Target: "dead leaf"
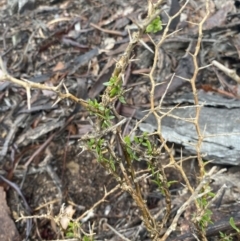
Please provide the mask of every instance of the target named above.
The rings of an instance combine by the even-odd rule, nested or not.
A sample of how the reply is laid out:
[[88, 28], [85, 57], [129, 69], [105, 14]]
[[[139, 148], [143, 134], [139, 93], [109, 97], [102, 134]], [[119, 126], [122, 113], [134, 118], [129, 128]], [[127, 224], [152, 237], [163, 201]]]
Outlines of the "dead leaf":
[[64, 213], [60, 215], [62, 215], [60, 219], [60, 223], [63, 229], [66, 230], [68, 226], [70, 221], [71, 221], [72, 217], [75, 212], [75, 211], [71, 205], [70, 205], [68, 206], [67, 206], [63, 212]]
[[116, 42], [114, 38], [106, 38], [104, 41], [104, 47], [105, 45], [104, 49], [109, 50], [113, 48], [115, 44], [115, 42]]
[[62, 62], [58, 62], [57, 64], [53, 69], [53, 71], [59, 71], [65, 68], [64, 63]]
[[95, 76], [97, 76], [99, 72], [100, 67], [99, 66], [98, 61], [96, 57], [95, 57], [91, 60], [92, 74]]

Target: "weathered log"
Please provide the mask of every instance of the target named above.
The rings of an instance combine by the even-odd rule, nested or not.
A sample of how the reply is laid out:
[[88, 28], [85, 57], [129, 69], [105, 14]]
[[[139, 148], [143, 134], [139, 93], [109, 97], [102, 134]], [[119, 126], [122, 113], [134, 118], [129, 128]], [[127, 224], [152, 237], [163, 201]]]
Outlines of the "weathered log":
[[[213, 163], [232, 165], [240, 165], [240, 101], [227, 99], [217, 95], [201, 94], [200, 102], [202, 105], [200, 113], [199, 124], [202, 134], [204, 137], [201, 147], [201, 153], [206, 154], [204, 159], [209, 160], [213, 160]], [[196, 154], [196, 146], [198, 138], [195, 126], [190, 121], [196, 116], [196, 107], [192, 106], [182, 106], [172, 111], [166, 116], [163, 117], [161, 121], [161, 131], [164, 138], [169, 141], [183, 145], [186, 149], [192, 153]], [[157, 124], [154, 116], [152, 114], [144, 121], [147, 123], [152, 125], [157, 129]], [[187, 98], [183, 96], [174, 102], [191, 102], [190, 93]], [[142, 118], [147, 112], [136, 111], [135, 116], [138, 119]], [[168, 112], [171, 108], [162, 108], [160, 111], [160, 116]]]

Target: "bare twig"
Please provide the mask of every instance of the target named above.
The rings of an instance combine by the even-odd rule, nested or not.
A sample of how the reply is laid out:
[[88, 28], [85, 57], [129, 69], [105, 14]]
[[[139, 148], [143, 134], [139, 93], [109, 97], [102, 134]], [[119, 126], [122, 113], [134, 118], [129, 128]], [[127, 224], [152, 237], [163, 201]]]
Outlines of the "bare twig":
[[234, 80], [239, 84], [240, 84], [240, 78], [237, 74], [235, 69], [230, 69], [226, 67], [217, 61], [215, 60], [211, 62], [213, 63], [212, 64], [219, 69], [225, 73], [226, 75]]
[[25, 88], [27, 93], [28, 104], [28, 108], [30, 108], [30, 97], [31, 99], [30, 91], [31, 89], [35, 89], [48, 90], [52, 91], [58, 95], [58, 96], [61, 100], [65, 99], [69, 99], [81, 105], [86, 108], [88, 108], [93, 111], [93, 109], [88, 104], [85, 100], [78, 98], [70, 93], [62, 93], [60, 90], [61, 87], [63, 83], [63, 81], [60, 82], [58, 86], [54, 87], [49, 86], [42, 84], [32, 82], [25, 79], [24, 80], [20, 80], [15, 78], [8, 74], [8, 73], [4, 66], [2, 58], [0, 56], [0, 68], [2, 69], [3, 73], [0, 78], [0, 81], [7, 80], [9, 81]]
[[121, 185], [118, 185], [114, 187], [114, 188], [107, 192], [105, 188], [105, 192], [103, 198], [94, 204], [90, 209], [85, 212], [79, 217], [74, 221], [78, 222], [88, 215], [89, 212], [93, 212], [96, 207], [106, 200], [107, 196], [108, 196], [114, 192], [121, 187], [119, 186]]

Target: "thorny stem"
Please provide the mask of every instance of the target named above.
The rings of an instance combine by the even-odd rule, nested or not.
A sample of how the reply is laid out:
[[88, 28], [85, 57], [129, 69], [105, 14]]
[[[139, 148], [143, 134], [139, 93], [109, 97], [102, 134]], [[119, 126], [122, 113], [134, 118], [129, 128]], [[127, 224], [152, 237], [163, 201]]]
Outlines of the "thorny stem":
[[[130, 41], [126, 49], [120, 58], [117, 62], [114, 70], [112, 74], [112, 78], [116, 78], [116, 82], [115, 85], [116, 85], [122, 80], [122, 76], [124, 76], [126, 68], [127, 68], [132, 52], [134, 48], [138, 43], [141, 38], [145, 32], [148, 25], [160, 14], [161, 10], [156, 8], [160, 5], [160, 3], [163, 1], [159, 0], [155, 7], [151, 10], [151, 14], [147, 16], [147, 17], [141, 26], [138, 25], [139, 28], [138, 31], [133, 33], [132, 36], [130, 34]], [[102, 101], [104, 105], [104, 106], [108, 106], [110, 102], [114, 101], [112, 100], [114, 99], [109, 98], [110, 94], [111, 86], [108, 86], [105, 91], [102, 97]], [[149, 0], [149, 7], [152, 6], [152, 5]]]
[[[48, 90], [52, 91], [58, 95], [59, 99], [63, 100], [64, 99], [69, 99], [77, 103], [95, 113], [103, 114], [102, 112], [91, 107], [85, 100], [78, 98], [70, 93], [63, 93], [60, 91], [61, 85], [62, 87], [62, 82], [57, 86], [56, 87], [48, 86], [44, 84], [37, 83], [26, 80], [20, 80], [13, 77], [8, 74], [7, 71], [4, 66], [2, 58], [0, 56], [0, 67], [3, 72], [3, 74], [0, 78], [0, 82], [2, 80], [8, 80], [16, 84], [25, 88], [28, 96], [28, 102], [30, 102], [30, 89], [35, 89]], [[28, 103], [28, 107], [30, 107], [29, 105]]]
[[[181, 14], [181, 13], [185, 8], [189, 1], [186, 1], [184, 5], [181, 8], [174, 16], [170, 17], [166, 27], [164, 31], [160, 41], [156, 44], [153, 45], [155, 45], [155, 49], [154, 62], [151, 70], [149, 74], [149, 76], [151, 83], [150, 99], [151, 107], [151, 111], [154, 115], [158, 124], [158, 128], [157, 133], [162, 143], [164, 143], [164, 140], [161, 134], [161, 119], [157, 113], [154, 104], [154, 93], [156, 84], [154, 78], [153, 79], [153, 74], [156, 68], [158, 59], [159, 57], [159, 49], [168, 36], [169, 27], [171, 23], [174, 18]], [[164, 169], [159, 161], [158, 162], [157, 167], [163, 177], [162, 183], [163, 185], [163, 190], [165, 195], [166, 205], [166, 210], [164, 218], [163, 218], [161, 226], [165, 225], [170, 215], [171, 211], [171, 197], [167, 184], [167, 179], [165, 175]], [[167, 152], [171, 153], [171, 151], [165, 143], [164, 146]], [[170, 156], [172, 156], [172, 161], [174, 164], [174, 157], [170, 153]]]
[[[207, 14], [205, 16], [199, 24], [198, 33], [198, 38], [197, 43], [194, 54], [192, 56], [194, 64], [195, 70], [193, 75], [190, 81], [194, 97], [194, 101], [196, 106], [196, 115], [194, 120], [194, 124], [198, 135], [198, 141], [196, 145], [197, 156], [200, 168], [201, 178], [204, 174], [204, 166], [203, 164], [200, 150], [203, 137], [201, 133], [200, 127], [198, 123], [200, 114], [200, 107], [198, 107], [198, 100], [196, 87], [195, 83], [199, 69], [198, 65], [197, 58], [200, 48], [202, 37], [202, 31], [203, 25], [207, 18], [209, 14], [209, 0], [206, 0], [206, 10]], [[158, 54], [159, 48], [165, 40], [167, 36], [168, 29], [172, 19], [174, 18], [182, 12], [188, 2], [187, 0], [184, 5], [177, 14], [170, 18], [161, 39], [155, 46], [155, 51], [154, 62], [151, 71], [149, 75], [152, 87], [150, 93], [151, 111], [155, 116], [156, 120], [158, 124], [158, 128], [157, 132], [159, 136], [162, 143], [164, 143], [164, 139], [161, 134], [161, 119], [157, 113], [154, 104], [154, 93], [156, 84], [155, 83], [153, 76], [157, 63], [158, 59]], [[166, 144], [164, 146], [166, 151], [168, 152], [170, 157], [170, 162], [179, 170], [182, 175], [188, 187], [193, 195], [194, 191], [186, 175], [181, 166], [176, 163], [172, 154], [171, 151]], [[170, 215], [171, 207], [171, 201], [168, 202], [169, 196], [168, 192], [166, 192], [167, 213], [165, 217], [166, 219]], [[202, 240], [206, 240], [205, 235], [199, 229], [202, 239]], [[168, 237], [166, 232], [164, 236], [161, 240], [164, 240]], [[161, 173], [165, 173], [163, 169]], [[197, 202], [194, 203], [198, 206]]]
[[[125, 157], [131, 178], [135, 188], [133, 189], [125, 169], [121, 164], [123, 174], [128, 185], [128, 191], [136, 202], [142, 212], [143, 216], [143, 220], [147, 228], [154, 237], [158, 236], [159, 231], [157, 231], [156, 224], [154, 219], [151, 215], [142, 197], [140, 189], [139, 184], [134, 182], [135, 178], [135, 172], [131, 162], [132, 162], [129, 155], [126, 150], [125, 144], [120, 139], [120, 143]], [[116, 85], [120, 82], [125, 73], [126, 68], [129, 63], [130, 57], [133, 49], [139, 41], [145, 31], [148, 24], [160, 14], [160, 10], [153, 9], [153, 4], [149, 0], [148, 11], [148, 16], [146, 20], [140, 28], [138, 32], [134, 32], [130, 38], [130, 42], [124, 53], [116, 64], [115, 68], [112, 75], [112, 78], [116, 79]], [[109, 86], [106, 89], [104, 94], [102, 98], [102, 102], [104, 106], [108, 106], [114, 99], [109, 98], [111, 89], [113, 87]], [[171, 205], [170, 198], [170, 194], [166, 191], [169, 189], [164, 188], [167, 197], [169, 210]], [[158, 1], [154, 8], [160, 5], [162, 1]], [[165, 34], [166, 36], [167, 32], [166, 30]], [[121, 137], [119, 134], [119, 140]], [[169, 26], [170, 22], [168, 25]]]
[[[197, 58], [200, 48], [202, 39], [202, 35], [203, 25], [206, 20], [207, 19], [210, 12], [209, 9], [209, 0], [206, 0], [206, 14], [205, 16], [199, 24], [198, 29], [198, 38], [197, 43], [194, 54], [192, 55], [195, 69], [194, 73], [190, 81], [194, 98], [194, 102], [196, 106], [196, 115], [194, 121], [194, 123], [198, 137], [198, 140], [196, 144], [196, 147], [198, 162], [200, 169], [200, 177], [203, 177], [205, 171], [203, 162], [201, 154], [201, 145], [203, 140], [203, 136], [199, 125], [200, 110], [196, 87], [196, 81], [199, 70], [198, 62]], [[202, 230], [197, 221], [196, 223], [195, 221], [195, 225], [198, 230], [201, 240], [207, 241], [204, 230]], [[200, 211], [199, 213], [202, 213], [201, 217], [197, 218], [201, 218], [205, 214], [204, 213]], [[199, 211], [201, 209], [198, 204], [197, 207]]]
[[[127, 168], [129, 169], [127, 172], [122, 163], [121, 162], [120, 167], [124, 176], [125, 180], [127, 184], [127, 189], [124, 190], [128, 191], [131, 195], [132, 197], [135, 201], [142, 212], [143, 217], [143, 221], [146, 227], [154, 236], [158, 236], [159, 231], [157, 231], [156, 224], [154, 219], [150, 213], [147, 207], [145, 202], [142, 197], [142, 195], [139, 184], [136, 180], [135, 170], [134, 169], [132, 163], [132, 161], [126, 149], [125, 143], [122, 140], [122, 138], [118, 132], [119, 140], [120, 138], [120, 143], [125, 159], [127, 163]], [[131, 181], [129, 180], [128, 173], [129, 173], [132, 180]], [[134, 184], [135, 189], [131, 188]]]
[[198, 141], [196, 145], [197, 154], [198, 158], [198, 162], [200, 167], [200, 172], [201, 178], [204, 174], [204, 167], [201, 154], [201, 145], [203, 140], [203, 136], [200, 129], [199, 122], [200, 112], [201, 108], [199, 105], [196, 86], [196, 81], [199, 70], [199, 68], [197, 58], [200, 48], [202, 39], [202, 35], [203, 25], [206, 20], [207, 19], [210, 12], [209, 9], [209, 0], [206, 0], [206, 14], [205, 16], [199, 24], [198, 31], [198, 38], [197, 43], [194, 54], [192, 55], [195, 69], [194, 73], [190, 81], [194, 98], [194, 102], [196, 106], [196, 114], [195, 118], [194, 123], [198, 137]]

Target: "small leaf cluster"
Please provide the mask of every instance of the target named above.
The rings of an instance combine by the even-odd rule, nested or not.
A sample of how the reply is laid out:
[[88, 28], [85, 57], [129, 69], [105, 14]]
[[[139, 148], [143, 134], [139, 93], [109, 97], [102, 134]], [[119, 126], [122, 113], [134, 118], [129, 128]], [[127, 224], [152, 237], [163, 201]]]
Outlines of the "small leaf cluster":
[[102, 127], [105, 128], [110, 127], [111, 125], [111, 120], [115, 118], [114, 117], [111, 113], [111, 110], [108, 108], [104, 107], [102, 103], [100, 103], [95, 99], [93, 100], [88, 100], [88, 103], [90, 107], [96, 109], [96, 114], [101, 118], [102, 122]]
[[107, 143], [103, 140], [105, 139], [100, 139], [96, 140], [94, 139], [90, 139], [87, 144], [88, 144], [88, 146], [92, 151], [96, 152], [98, 161], [103, 163], [111, 168], [111, 170], [115, 171], [115, 165], [113, 157], [110, 154], [109, 156], [109, 152], [107, 148]]
[[78, 233], [79, 233], [79, 229], [80, 225], [79, 223], [74, 222], [70, 221], [72, 222], [69, 222], [68, 227], [66, 233], [66, 237], [69, 238], [73, 238], [77, 237]]
[[94, 241], [94, 239], [87, 236], [84, 236], [83, 239], [83, 241]]
[[205, 210], [204, 214], [200, 220], [199, 219], [199, 224], [202, 230], [205, 230], [209, 223], [212, 224], [213, 222], [211, 221], [212, 211], [208, 209], [206, 210]]
[[155, 33], [162, 30], [162, 23], [159, 16], [157, 17], [147, 26], [146, 31], [148, 33]]
[[105, 110], [105, 107], [95, 99], [91, 100], [88, 100], [88, 104], [93, 108], [102, 112], [103, 111]]
[[[232, 236], [235, 234], [232, 234], [228, 235], [222, 232], [219, 232], [221, 239], [221, 241], [231, 241], [233, 240]], [[234, 220], [232, 216], [229, 221], [229, 222], [231, 226], [236, 232], [238, 234], [240, 234], [240, 230], [236, 225]]]
[[139, 160], [139, 157], [137, 156], [137, 152], [140, 152], [140, 150], [137, 151], [137, 148], [140, 147], [146, 148], [146, 155], [152, 155], [153, 149], [152, 145], [148, 138], [147, 133], [143, 133], [140, 137], [134, 136], [133, 140], [131, 140], [130, 136], [126, 136], [125, 135], [124, 140], [126, 147], [126, 149], [129, 155], [132, 160]]
[[116, 76], [112, 77], [111, 77], [109, 81], [104, 83], [103, 85], [108, 86], [112, 87], [111, 88], [109, 94], [110, 98], [118, 97], [120, 102], [125, 103], [126, 103], [124, 97], [122, 95], [122, 85], [120, 81], [116, 81], [118, 80], [118, 77]]
[[133, 150], [130, 136], [125, 136], [124, 139], [126, 147], [127, 152], [129, 155], [132, 161], [133, 160], [138, 160], [138, 158], [135, 151]]
[[135, 136], [134, 139], [135, 143], [136, 143], [142, 146], [147, 148], [147, 153], [148, 155], [152, 154], [153, 150], [151, 142], [150, 142], [146, 132], [144, 132], [142, 136], [138, 137]]
[[199, 205], [201, 210], [204, 210], [204, 214], [202, 215], [200, 221], [199, 219], [199, 224], [202, 230], [206, 230], [205, 229], [209, 223], [212, 223], [211, 218], [212, 214], [211, 210], [207, 209], [208, 204], [209, 202], [209, 198], [212, 198], [216, 195], [212, 192], [207, 192], [209, 193], [201, 198], [197, 199], [197, 201]]
[[219, 233], [221, 238], [221, 241], [232, 241], [233, 240], [232, 237], [220, 231]]

